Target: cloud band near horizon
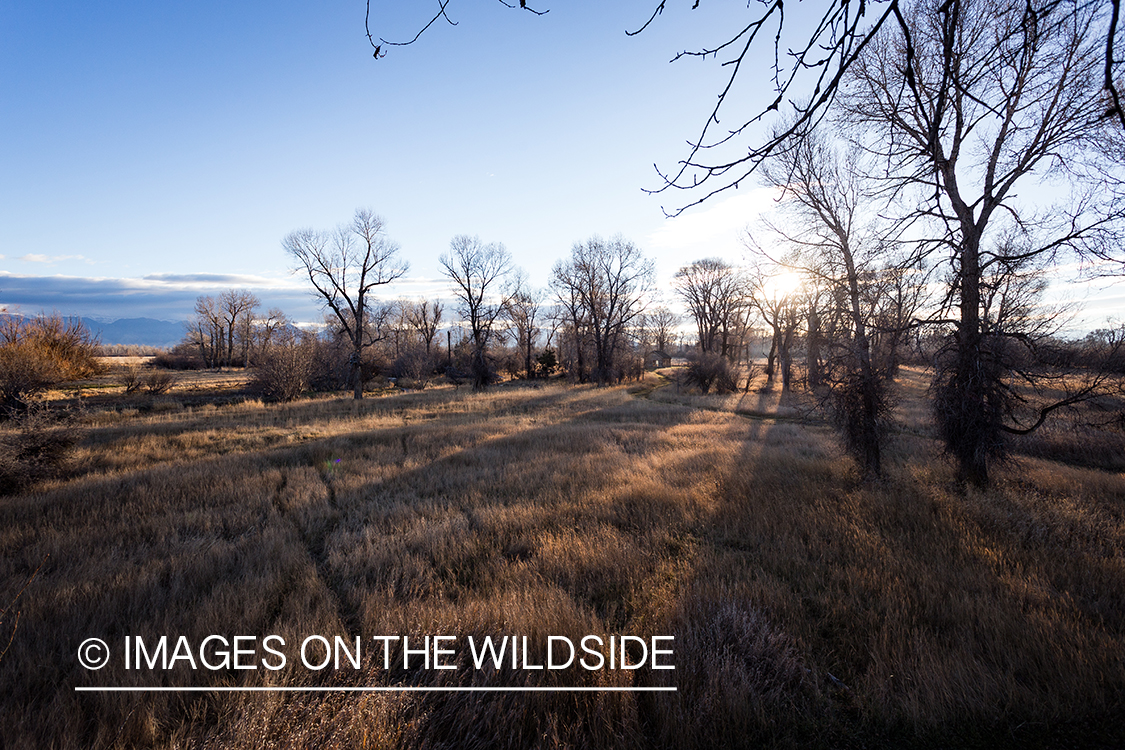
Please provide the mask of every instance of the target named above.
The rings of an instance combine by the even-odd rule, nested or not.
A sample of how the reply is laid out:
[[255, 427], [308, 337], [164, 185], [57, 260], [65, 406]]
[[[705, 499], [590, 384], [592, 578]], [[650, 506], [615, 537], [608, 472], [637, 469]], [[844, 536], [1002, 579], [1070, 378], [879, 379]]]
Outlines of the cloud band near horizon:
[[[242, 275], [214, 274], [157, 274], [136, 278], [19, 275], [0, 271], [0, 308], [27, 313], [56, 312], [64, 315], [113, 320], [144, 317], [174, 322], [189, 319], [199, 296], [218, 294], [227, 289], [246, 289], [260, 298], [263, 310], [279, 308], [297, 322], [313, 322], [322, 319], [322, 306], [299, 277], [280, 279]], [[424, 279], [403, 279], [378, 296], [389, 298], [401, 296], [415, 297], [420, 295], [439, 296], [445, 291], [443, 282]]]

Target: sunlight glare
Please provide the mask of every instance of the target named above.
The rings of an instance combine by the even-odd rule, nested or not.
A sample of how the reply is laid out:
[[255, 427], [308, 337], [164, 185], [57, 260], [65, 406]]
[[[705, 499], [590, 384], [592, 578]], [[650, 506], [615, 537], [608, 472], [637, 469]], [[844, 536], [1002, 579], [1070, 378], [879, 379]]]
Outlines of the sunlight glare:
[[793, 271], [784, 271], [774, 275], [765, 283], [765, 290], [771, 299], [782, 299], [788, 297], [799, 289], [802, 285], [802, 281], [800, 275]]

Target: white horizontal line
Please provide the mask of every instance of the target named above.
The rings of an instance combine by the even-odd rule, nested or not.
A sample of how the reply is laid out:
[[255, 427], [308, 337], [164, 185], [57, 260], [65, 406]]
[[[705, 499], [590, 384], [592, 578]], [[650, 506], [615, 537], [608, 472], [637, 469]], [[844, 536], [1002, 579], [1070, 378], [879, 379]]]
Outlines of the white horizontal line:
[[105, 687], [75, 687], [75, 692], [658, 692], [677, 692], [677, 687], [409, 687], [376, 687], [372, 686], [352, 687], [231, 687], [227, 686], [207, 687], [156, 687], [109, 686]]

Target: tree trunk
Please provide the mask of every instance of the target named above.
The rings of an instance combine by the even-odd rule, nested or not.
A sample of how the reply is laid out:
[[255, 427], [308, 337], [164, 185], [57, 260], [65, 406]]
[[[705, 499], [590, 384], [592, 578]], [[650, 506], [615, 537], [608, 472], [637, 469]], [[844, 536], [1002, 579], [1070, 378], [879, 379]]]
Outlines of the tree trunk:
[[855, 447], [862, 463], [865, 477], [881, 477], [881, 436], [878, 419], [881, 410], [879, 375], [874, 368], [871, 355], [871, 343], [866, 328], [859, 286], [859, 278], [851, 251], [843, 237], [845, 266], [848, 274], [848, 290], [859, 370], [862, 410], [859, 427], [858, 443]]
[[767, 365], [765, 370], [767, 377], [767, 385], [773, 385], [775, 377], [775, 363], [778, 352], [781, 335], [779, 327], [774, 326], [771, 342], [771, 347], [767, 357]]
[[474, 331], [474, 341], [472, 365], [473, 384], [474, 390], [482, 390], [488, 386], [490, 378], [490, 374], [486, 357], [486, 345], [482, 331], [479, 328]]
[[791, 325], [787, 326], [779, 349], [779, 355], [782, 379], [782, 388], [783, 392], [789, 392], [791, 385], [792, 365], [791, 350], [792, 340], [795, 327]]
[[960, 411], [961, 438], [954, 451], [959, 464], [958, 473], [961, 480], [980, 487], [988, 485], [988, 457], [995, 430], [991, 406], [988, 402], [988, 376], [983, 358], [982, 337], [980, 327], [980, 289], [979, 238], [974, 232], [965, 237], [961, 258], [960, 285], [961, 291], [960, 310], [961, 316], [957, 332], [957, 350], [955, 369]]
[[576, 332], [575, 340], [577, 367], [577, 378], [579, 383], [583, 383], [587, 382], [587, 378], [585, 364], [585, 359], [583, 351], [583, 343]]
[[811, 390], [822, 386], [822, 378], [819, 361], [820, 351], [820, 325], [819, 316], [814, 307], [810, 306], [808, 324], [807, 358], [808, 384]]
[[351, 371], [351, 379], [353, 383], [353, 400], [363, 400], [363, 386], [361, 356], [361, 350], [357, 348], [353, 352], [349, 358], [349, 367]]

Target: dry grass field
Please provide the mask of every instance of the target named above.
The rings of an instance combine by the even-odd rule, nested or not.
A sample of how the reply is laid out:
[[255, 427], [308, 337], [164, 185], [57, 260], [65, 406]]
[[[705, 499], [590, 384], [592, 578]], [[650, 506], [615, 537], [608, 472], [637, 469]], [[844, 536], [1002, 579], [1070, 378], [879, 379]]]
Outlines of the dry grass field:
[[[212, 404], [169, 396], [81, 413], [82, 438], [64, 477], [0, 500], [0, 609], [19, 596], [0, 626], [0, 746], [11, 748], [317, 748], [1114, 747], [1125, 746], [1125, 474], [1022, 455], [1000, 470], [989, 492], [961, 491], [925, 424], [920, 373], [906, 372], [885, 482], [861, 485], [825, 425], [798, 421], [808, 406], [773, 395], [694, 396], [656, 379], [631, 388], [501, 387], [484, 394], [447, 389], [364, 400], [320, 398], [280, 406], [251, 401]], [[75, 656], [82, 640], [98, 636], [118, 648], [125, 637], [281, 636], [290, 644], [308, 635], [527, 635], [541, 664], [547, 635], [673, 635], [675, 671], [476, 670], [460, 656], [457, 670], [306, 669], [292, 659], [283, 670], [126, 670], [118, 657], [100, 671], [83, 670]], [[328, 693], [76, 692], [74, 687], [101, 686], [557, 686], [677, 688], [676, 692]]]
[[[219, 370], [210, 369], [169, 371], [157, 369], [156, 372], [167, 372], [173, 380], [169, 393], [183, 397], [202, 395], [213, 399], [217, 396], [240, 392], [251, 379], [251, 372], [243, 368], [227, 368]], [[154, 357], [150, 356], [114, 356], [99, 358], [106, 370], [103, 375], [89, 380], [72, 382], [47, 395], [52, 398], [65, 399], [80, 396], [85, 398], [123, 394], [124, 390], [122, 382], [125, 371], [129, 368], [138, 368], [142, 375], [153, 371], [148, 368]]]

